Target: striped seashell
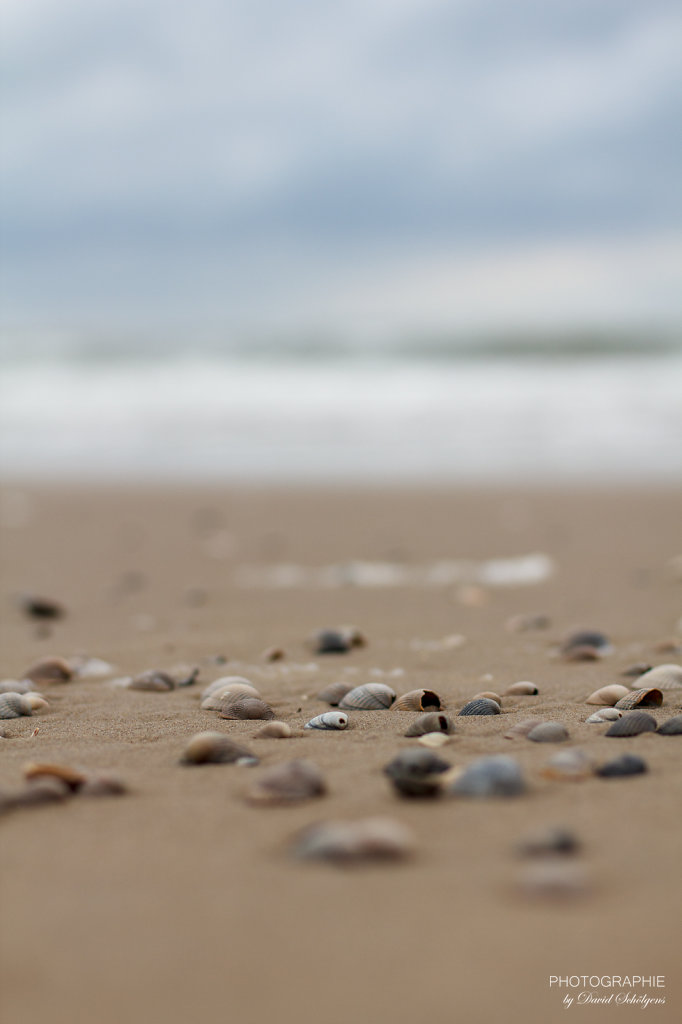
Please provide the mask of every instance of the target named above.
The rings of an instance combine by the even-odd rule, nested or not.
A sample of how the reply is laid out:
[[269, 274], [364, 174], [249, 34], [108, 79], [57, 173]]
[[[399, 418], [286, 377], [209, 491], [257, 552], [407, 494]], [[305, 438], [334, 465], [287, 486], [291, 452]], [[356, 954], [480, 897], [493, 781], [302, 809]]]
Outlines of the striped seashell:
[[341, 712], [327, 712], [313, 718], [304, 725], [304, 729], [309, 730], [346, 730], [349, 720], [347, 715]]
[[419, 716], [415, 721], [411, 723], [404, 735], [407, 737], [416, 737], [431, 733], [438, 733], [451, 734], [455, 732], [455, 728], [454, 724], [448, 716], [442, 713], [430, 712]]
[[522, 696], [537, 695], [539, 692], [538, 687], [533, 683], [525, 681], [520, 681], [509, 686], [505, 691], [505, 695], [514, 696]]
[[264, 774], [248, 792], [247, 799], [250, 803], [269, 806], [293, 803], [324, 795], [327, 789], [323, 775], [315, 762], [299, 759], [276, 765]]
[[251, 698], [260, 699], [260, 695], [258, 691], [249, 684], [235, 683], [218, 688], [214, 692], [203, 699], [200, 706], [202, 710], [207, 710], [220, 711], [223, 707], [232, 702], [246, 698]]
[[593, 713], [585, 720], [587, 724], [603, 723], [608, 721], [611, 722], [616, 720], [622, 717], [623, 712], [611, 707], [606, 707]]
[[515, 739], [521, 737], [526, 737], [531, 730], [542, 721], [536, 718], [523, 720], [515, 724], [504, 734], [504, 738], [511, 739]]
[[618, 700], [625, 696], [630, 692], [627, 687], [617, 684], [612, 684], [601, 688], [592, 693], [587, 699], [586, 703], [595, 705], [612, 706], [616, 704]]
[[474, 695], [471, 699], [473, 701], [481, 699], [486, 699], [495, 701], [500, 707], [502, 703], [502, 698], [496, 693], [492, 691], [483, 691]]
[[627, 753], [609, 762], [604, 763], [596, 769], [596, 775], [603, 777], [620, 777], [646, 773], [648, 770], [648, 766], [644, 760], [636, 755]]
[[458, 716], [485, 716], [496, 715], [501, 713], [500, 705], [494, 700], [487, 698], [480, 698], [469, 702], [459, 711]]
[[392, 705], [396, 698], [394, 690], [386, 684], [378, 683], [370, 683], [356, 687], [348, 692], [339, 703], [338, 707], [347, 710], [370, 710], [387, 709]]
[[439, 757], [430, 750], [421, 747], [403, 750], [384, 768], [384, 772], [390, 779], [394, 787], [401, 796], [412, 797], [432, 797], [440, 794], [441, 784], [440, 776], [451, 768], [450, 764]]
[[31, 665], [24, 673], [24, 678], [35, 682], [46, 683], [63, 683], [67, 682], [72, 678], [73, 672], [71, 667], [65, 659], [55, 656], [50, 656], [39, 660]]
[[515, 759], [501, 754], [477, 759], [455, 778], [447, 789], [448, 795], [481, 798], [500, 796], [509, 797], [519, 795], [525, 791], [526, 786], [520, 766]]
[[569, 733], [563, 724], [558, 722], [548, 721], [536, 725], [527, 735], [527, 739], [534, 742], [563, 742], [569, 738]]
[[385, 818], [369, 818], [354, 822], [321, 822], [306, 827], [295, 837], [292, 851], [295, 857], [306, 860], [320, 860], [340, 864], [383, 861], [394, 861], [404, 859], [413, 853], [414, 843], [412, 833], [401, 823]]
[[248, 687], [251, 692], [250, 695], [260, 697], [260, 694], [247, 678], [237, 676], [224, 676], [215, 680], [205, 687], [201, 694], [201, 700], [205, 700], [208, 697], [217, 692], [228, 688], [241, 687]]
[[650, 687], [655, 687], [662, 691], [677, 689], [682, 687], [682, 667], [675, 664], [665, 664], [652, 668], [643, 674], [636, 679], [635, 684], [637, 688]]
[[48, 763], [40, 763], [30, 762], [24, 766], [23, 772], [26, 779], [30, 781], [46, 777], [58, 779], [74, 792], [80, 789], [86, 780], [86, 775], [79, 771], [63, 765]]
[[221, 708], [219, 712], [221, 718], [235, 720], [275, 720], [275, 714], [272, 708], [262, 700], [250, 697], [242, 697], [233, 701], [228, 698]]
[[449, 743], [450, 741], [449, 736], [443, 732], [430, 732], [417, 737], [417, 742], [430, 749], [437, 749]]
[[667, 720], [658, 727], [658, 733], [662, 735], [678, 735], [682, 734], [682, 715], [677, 715]]
[[182, 764], [191, 765], [213, 763], [232, 763], [253, 765], [258, 763], [259, 759], [246, 748], [237, 743], [223, 733], [209, 731], [196, 734], [187, 743], [180, 759]]
[[289, 724], [284, 722], [275, 720], [269, 722], [260, 729], [254, 734], [254, 738], [289, 738], [294, 734]]
[[330, 684], [317, 694], [317, 699], [325, 702], [334, 707], [338, 706], [343, 697], [353, 689], [352, 685], [345, 682], [335, 682]]
[[0, 695], [0, 719], [11, 719], [34, 714], [41, 711], [48, 706], [48, 702], [37, 693], [32, 692], [21, 694], [9, 692]]
[[393, 709], [409, 711], [415, 711], [440, 710], [442, 706], [439, 696], [433, 690], [423, 689], [417, 689], [404, 694], [398, 698], [393, 705]]
[[663, 701], [663, 694], [658, 688], [642, 688], [630, 692], [616, 702], [615, 707], [624, 710], [641, 707], [658, 707], [662, 705]]
[[0, 682], [0, 694], [12, 692], [10, 693], [25, 694], [33, 691], [34, 682], [28, 679], [18, 680], [7, 679]]
[[625, 715], [620, 719], [612, 723], [604, 735], [612, 737], [630, 737], [649, 731], [654, 732], [657, 728], [657, 722], [653, 717], [645, 712], [635, 710]]

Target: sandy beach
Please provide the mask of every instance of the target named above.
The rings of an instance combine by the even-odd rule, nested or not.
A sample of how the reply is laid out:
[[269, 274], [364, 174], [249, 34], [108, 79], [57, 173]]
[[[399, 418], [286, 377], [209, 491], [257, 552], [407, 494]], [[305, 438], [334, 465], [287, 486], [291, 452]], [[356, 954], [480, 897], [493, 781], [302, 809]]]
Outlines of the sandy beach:
[[[682, 494], [674, 489], [538, 491], [143, 489], [42, 488], [18, 485], [3, 492], [1, 677], [18, 679], [37, 657], [87, 655], [111, 662], [114, 677], [184, 665], [201, 669], [197, 684], [167, 693], [135, 692], [111, 685], [111, 677], [78, 679], [44, 688], [47, 713], [0, 722], [0, 790], [17, 788], [29, 760], [120, 774], [130, 793], [10, 811], [0, 817], [0, 1012], [6, 1024], [152, 1024], [204, 1019], [303, 1024], [357, 1021], [551, 1024], [561, 1019], [682, 1020], [682, 976], [679, 965], [682, 900], [682, 738], [649, 733], [621, 740], [605, 737], [606, 726], [585, 724], [588, 695], [602, 685], [626, 682], [621, 673], [633, 663], [682, 663]], [[244, 675], [295, 730], [327, 708], [315, 696], [329, 681], [388, 682], [399, 694], [421, 686], [438, 692], [457, 729], [439, 754], [456, 767], [485, 754], [512, 754], [523, 767], [529, 791], [516, 799], [399, 799], [381, 768], [412, 741], [403, 736], [414, 715], [399, 710], [353, 712], [346, 732], [310, 732], [287, 739], [253, 739], [260, 723], [227, 721], [198, 706], [202, 687], [223, 675]], [[294, 860], [289, 850], [296, 832], [312, 822], [371, 816], [395, 818], [413, 832], [416, 852], [405, 863], [339, 866]], [[548, 780], [541, 771], [559, 746], [503, 737], [512, 724], [528, 717], [564, 722], [575, 745], [600, 764], [626, 751], [645, 758], [649, 772], [624, 779]], [[516, 850], [528, 833], [554, 824], [571, 830], [581, 846], [567, 861], [583, 881], [562, 899], [529, 896], [519, 883], [530, 865]], [[243, 795], [266, 768], [299, 756], [316, 761], [328, 781], [328, 795], [289, 807], [251, 807]], [[581, 991], [550, 984], [551, 976], [663, 976], [665, 987], [610, 990], [666, 999], [663, 1004], [576, 1004]], [[211, 729], [239, 739], [262, 759], [258, 767], [178, 764], [185, 743], [194, 733]], [[568, 662], [556, 656], [556, 643], [578, 626], [604, 631], [614, 650], [596, 661]], [[343, 655], [313, 655], [304, 642], [315, 630], [347, 623], [358, 626], [368, 644]], [[457, 718], [460, 707], [480, 690], [503, 691], [519, 679], [537, 684], [538, 696], [503, 698], [501, 716]], [[22, 593], [44, 595], [62, 603], [66, 614], [56, 621], [30, 619], [16, 603]], [[659, 722], [682, 711], [681, 689], [665, 692], [663, 707], [649, 710]], [[546, 615], [547, 628], [512, 631], [508, 620], [519, 615]], [[533, 555], [536, 578], [522, 578], [525, 557]], [[275, 645], [285, 658], [268, 663], [262, 653]]]

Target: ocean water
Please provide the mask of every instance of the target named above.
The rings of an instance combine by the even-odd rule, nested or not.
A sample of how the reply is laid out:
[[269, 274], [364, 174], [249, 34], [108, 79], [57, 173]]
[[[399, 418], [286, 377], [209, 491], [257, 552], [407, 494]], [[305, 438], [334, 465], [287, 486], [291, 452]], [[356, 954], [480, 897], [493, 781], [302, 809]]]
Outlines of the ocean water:
[[682, 482], [682, 347], [677, 343], [655, 344], [644, 338], [635, 343], [525, 342], [449, 346], [351, 347], [302, 345], [233, 347], [207, 346], [193, 353], [181, 344], [130, 349], [74, 346], [29, 347], [5, 345], [0, 388], [0, 468], [5, 478], [156, 481], [479, 483], [544, 481], [549, 483]]

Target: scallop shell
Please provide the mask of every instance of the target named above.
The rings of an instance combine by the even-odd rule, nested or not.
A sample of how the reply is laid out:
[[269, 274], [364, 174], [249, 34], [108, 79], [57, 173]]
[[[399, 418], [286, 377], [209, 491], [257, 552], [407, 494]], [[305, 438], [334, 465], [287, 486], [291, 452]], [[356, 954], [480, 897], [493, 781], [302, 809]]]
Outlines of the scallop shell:
[[260, 729], [254, 734], [254, 738], [289, 738], [293, 735], [293, 731], [287, 723], [275, 720], [269, 722]]
[[638, 689], [644, 687], [649, 687], [653, 686], [662, 691], [677, 689], [682, 687], [682, 667], [675, 664], [665, 664], [652, 668], [635, 680]]
[[390, 779], [394, 787], [400, 795], [410, 797], [434, 797], [440, 792], [441, 784], [440, 776], [452, 767], [430, 750], [421, 747], [403, 750], [384, 768], [384, 772]]
[[638, 735], [645, 732], [654, 732], [657, 728], [657, 722], [653, 717], [645, 712], [635, 710], [625, 715], [610, 726], [604, 735], [614, 737], [628, 737]]
[[348, 692], [339, 703], [339, 707], [345, 710], [351, 709], [364, 710], [386, 709], [390, 707], [396, 698], [394, 690], [385, 684], [379, 683], [370, 683], [356, 687]]
[[431, 733], [439, 733], [452, 734], [455, 730], [454, 724], [448, 716], [442, 713], [431, 712], [419, 716], [415, 721], [411, 723], [404, 735], [407, 737], [416, 737]]
[[184, 764], [228, 763], [247, 764], [257, 764], [259, 759], [248, 750], [237, 743], [223, 733], [215, 732], [202, 732], [193, 736], [186, 745], [180, 760]]
[[617, 684], [612, 684], [601, 688], [592, 693], [587, 699], [586, 703], [595, 705], [612, 706], [619, 700], [630, 692], [627, 687]]
[[504, 738], [510, 739], [514, 739], [518, 737], [523, 737], [527, 736], [529, 732], [539, 724], [541, 724], [541, 720], [536, 718], [532, 719], [527, 719], [516, 723], [504, 734]]
[[230, 689], [237, 687], [242, 687], [245, 693], [248, 687], [250, 695], [260, 697], [260, 694], [247, 678], [236, 676], [224, 676], [215, 680], [205, 687], [201, 694], [201, 700], [204, 700], [213, 694], [221, 690]]
[[615, 707], [624, 710], [643, 707], [658, 707], [662, 705], [663, 701], [663, 694], [658, 688], [641, 688], [630, 692], [616, 702]]
[[58, 779], [73, 791], [79, 790], [86, 780], [86, 775], [78, 770], [72, 769], [67, 766], [49, 763], [40, 763], [30, 762], [24, 766], [23, 772], [26, 779], [30, 781], [36, 779], [47, 777]]
[[678, 735], [682, 734], [682, 715], [677, 715], [667, 720], [658, 727], [658, 733], [662, 735]]
[[551, 721], [546, 722], [542, 722], [534, 727], [527, 735], [527, 739], [536, 742], [563, 742], [569, 738], [569, 733], [562, 723]]
[[0, 719], [11, 719], [23, 716], [29, 716], [44, 709], [48, 706], [48, 702], [38, 694], [31, 692], [25, 694], [21, 694], [9, 692], [9, 693], [0, 694]]
[[247, 795], [247, 800], [252, 803], [262, 805], [275, 805], [292, 803], [324, 795], [327, 789], [324, 777], [315, 762], [300, 759], [277, 765], [264, 774], [250, 790]]
[[354, 822], [321, 822], [306, 827], [294, 838], [293, 853], [297, 858], [320, 860], [342, 864], [375, 861], [393, 861], [403, 859], [411, 855], [414, 848], [413, 834], [401, 823], [385, 818], [370, 818]]
[[525, 681], [520, 681], [509, 686], [505, 691], [505, 695], [514, 696], [520, 696], [537, 695], [539, 692], [538, 687], [533, 683]]
[[349, 720], [347, 715], [341, 712], [327, 712], [313, 718], [304, 725], [304, 729], [311, 730], [343, 730], [347, 728]]
[[619, 777], [640, 774], [644, 773], [648, 771], [648, 767], [645, 761], [636, 755], [627, 753], [609, 762], [605, 763], [596, 769], [596, 775], [603, 777]]
[[224, 703], [220, 710], [220, 717], [225, 719], [240, 720], [275, 720], [275, 714], [272, 708], [260, 699], [248, 697], [244, 697], [233, 701], [229, 699]]
[[501, 754], [477, 759], [455, 778], [446, 791], [451, 795], [483, 798], [496, 796], [509, 797], [519, 795], [525, 791], [526, 786], [520, 766], [515, 759]]
[[462, 707], [458, 714], [460, 716], [487, 716], [500, 714], [501, 710], [500, 706], [496, 701], [489, 698], [480, 698], [469, 702]]
[[611, 722], [621, 718], [623, 713], [615, 708], [609, 707], [604, 707], [604, 708], [591, 714], [586, 720], [586, 724], [593, 724], [598, 723]]
[[318, 693], [317, 698], [327, 703], [333, 707], [338, 706], [343, 697], [353, 689], [352, 685], [345, 682], [335, 682], [330, 684]]
[[404, 694], [397, 699], [393, 705], [394, 709], [409, 711], [415, 711], [440, 710], [442, 706], [439, 696], [433, 690], [423, 689], [417, 689]]
[[502, 698], [496, 693], [492, 691], [483, 691], [474, 695], [471, 699], [472, 701], [482, 699], [486, 699], [495, 701], [500, 707], [502, 703]]
[[60, 683], [68, 682], [72, 677], [73, 673], [71, 667], [67, 661], [61, 657], [51, 656], [39, 660], [31, 665], [24, 673], [24, 678], [32, 680], [34, 682], [47, 683], [49, 682]]

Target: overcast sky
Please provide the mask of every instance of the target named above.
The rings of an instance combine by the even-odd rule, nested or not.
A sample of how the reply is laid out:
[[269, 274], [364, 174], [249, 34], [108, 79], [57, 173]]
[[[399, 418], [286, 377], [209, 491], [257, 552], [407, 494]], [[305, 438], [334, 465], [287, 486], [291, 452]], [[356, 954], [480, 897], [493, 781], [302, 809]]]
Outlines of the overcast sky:
[[197, 0], [185, 5], [147, 0], [2, 0], [1, 224], [3, 243], [2, 321], [7, 325], [58, 328], [184, 325], [290, 331], [328, 326], [341, 332], [493, 329], [541, 326], [679, 323], [682, 317], [681, 103], [682, 8], [676, 0], [362, 0]]

